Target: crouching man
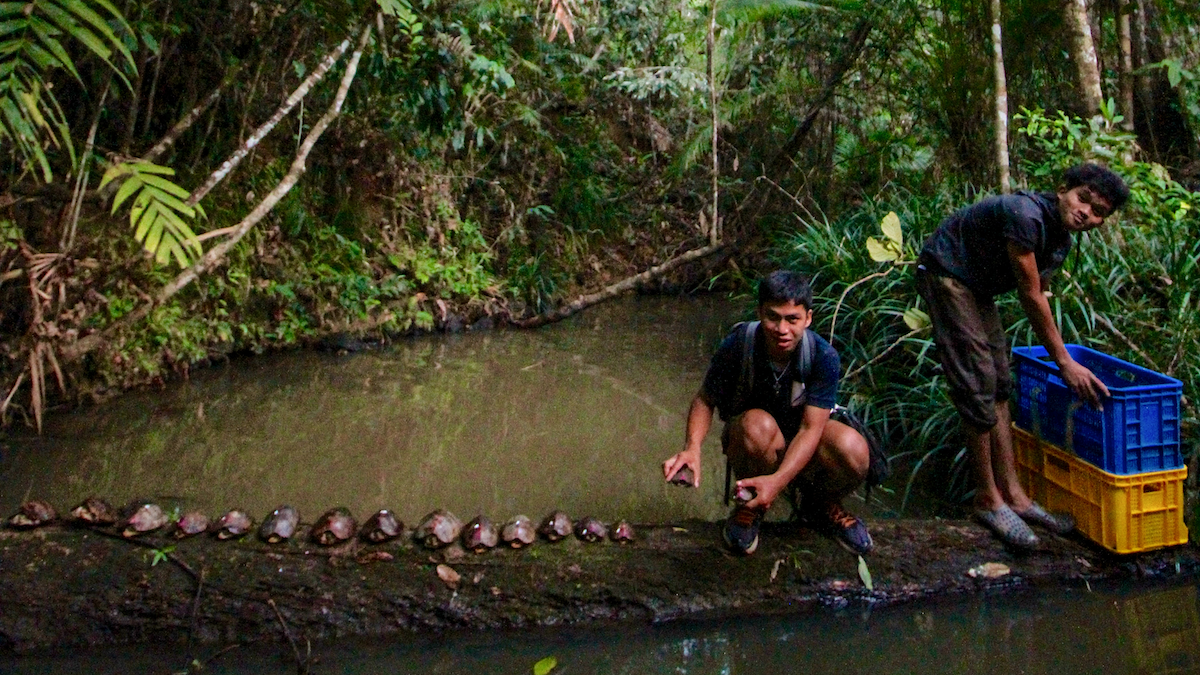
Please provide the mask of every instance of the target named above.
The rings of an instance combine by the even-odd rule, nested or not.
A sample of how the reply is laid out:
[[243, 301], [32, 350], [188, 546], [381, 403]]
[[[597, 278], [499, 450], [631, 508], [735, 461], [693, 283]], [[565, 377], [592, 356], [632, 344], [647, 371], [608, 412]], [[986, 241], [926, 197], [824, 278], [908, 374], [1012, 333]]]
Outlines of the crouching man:
[[759, 283], [757, 321], [739, 324], [722, 342], [711, 361], [705, 380], [689, 409], [684, 449], [663, 462], [664, 477], [669, 480], [687, 466], [699, 486], [702, 443], [711, 426], [715, 408], [725, 423], [721, 441], [740, 488], [748, 488], [754, 498], [737, 504], [724, 526], [724, 541], [731, 551], [748, 556], [757, 548], [760, 520], [771, 505], [790, 486], [801, 493], [800, 516], [805, 523], [830, 536], [851, 551], [862, 555], [870, 550], [873, 542], [863, 522], [843, 508], [840, 501], [862, 483], [869, 469], [870, 453], [866, 439], [851, 427], [829, 418], [836, 401], [840, 372], [840, 358], [831, 345], [808, 328], [812, 322], [812, 291], [805, 277], [792, 271], [775, 271]]

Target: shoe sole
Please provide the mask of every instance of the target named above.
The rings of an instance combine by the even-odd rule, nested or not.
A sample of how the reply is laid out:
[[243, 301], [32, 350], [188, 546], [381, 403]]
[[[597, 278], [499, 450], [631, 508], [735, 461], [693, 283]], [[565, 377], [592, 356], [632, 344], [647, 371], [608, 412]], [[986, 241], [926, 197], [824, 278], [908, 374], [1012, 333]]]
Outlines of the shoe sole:
[[759, 538], [757, 535], [755, 538], [747, 548], [743, 550], [732, 544], [727, 537], [723, 535], [723, 539], [727, 549], [734, 553], [747, 556], [753, 554], [755, 551], [759, 542]]

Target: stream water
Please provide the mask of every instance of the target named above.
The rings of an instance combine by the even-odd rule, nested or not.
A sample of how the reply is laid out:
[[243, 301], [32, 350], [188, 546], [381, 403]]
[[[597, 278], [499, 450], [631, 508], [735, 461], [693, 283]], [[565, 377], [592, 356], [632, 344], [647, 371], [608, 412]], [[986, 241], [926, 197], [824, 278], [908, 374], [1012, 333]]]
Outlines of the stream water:
[[[0, 513], [11, 513], [26, 495], [47, 499], [62, 509], [93, 493], [119, 503], [139, 496], [186, 503], [214, 512], [239, 505], [259, 515], [284, 502], [295, 506], [310, 519], [330, 506], [346, 505], [359, 515], [388, 506], [410, 523], [437, 506], [469, 517], [482, 512], [499, 521], [520, 512], [536, 517], [552, 509], [639, 521], [721, 518], [722, 463], [715, 432], [709, 436], [699, 491], [670, 487], [661, 480], [661, 461], [681, 446], [685, 408], [699, 385], [711, 352], [744, 305], [716, 298], [662, 299], [632, 298], [600, 307], [567, 322], [538, 331], [500, 331], [418, 338], [355, 354], [296, 352], [237, 359], [161, 389], [137, 391], [98, 406], [51, 415], [44, 436], [20, 434], [0, 440]], [[878, 611], [855, 609], [798, 617], [745, 619], [711, 623], [409, 636], [316, 645], [314, 673], [529, 673], [537, 660], [554, 655], [557, 673], [649, 673], [714, 674], [791, 672], [954, 673], [1200, 673], [1200, 622], [1195, 585], [1162, 588], [1030, 591], [1010, 597], [964, 599]], [[178, 643], [0, 658], [0, 673], [169, 673], [184, 668]], [[226, 654], [203, 653], [211, 673], [297, 672], [288, 648], [242, 646]]]

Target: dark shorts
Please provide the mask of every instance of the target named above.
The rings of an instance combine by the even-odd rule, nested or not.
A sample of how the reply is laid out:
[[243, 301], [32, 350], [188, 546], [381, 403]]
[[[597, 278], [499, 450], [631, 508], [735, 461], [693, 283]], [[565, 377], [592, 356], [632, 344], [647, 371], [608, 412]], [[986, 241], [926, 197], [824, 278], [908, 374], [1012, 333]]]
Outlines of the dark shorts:
[[997, 423], [995, 404], [1009, 400], [1012, 390], [1007, 341], [993, 298], [979, 297], [956, 278], [918, 268], [916, 279], [918, 291], [927, 304], [938, 355], [949, 386], [951, 399], [960, 416], [977, 429], [989, 429]]

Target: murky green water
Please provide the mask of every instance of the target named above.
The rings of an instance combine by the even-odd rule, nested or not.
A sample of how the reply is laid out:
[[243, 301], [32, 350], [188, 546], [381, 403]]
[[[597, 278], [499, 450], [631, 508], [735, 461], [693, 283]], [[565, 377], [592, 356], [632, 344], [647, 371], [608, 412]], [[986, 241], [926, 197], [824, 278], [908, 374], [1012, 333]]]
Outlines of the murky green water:
[[44, 438], [21, 436], [0, 443], [0, 512], [11, 513], [27, 494], [48, 499], [62, 509], [93, 493], [118, 503], [141, 497], [175, 497], [213, 512], [239, 506], [259, 517], [281, 503], [293, 504], [308, 518], [341, 504], [362, 515], [387, 506], [409, 522], [440, 506], [467, 518], [482, 512], [499, 521], [523, 512], [535, 518], [557, 507], [574, 514], [642, 521], [723, 516], [719, 496], [724, 468], [716, 433], [711, 434], [701, 491], [667, 487], [661, 479], [661, 461], [682, 446], [685, 409], [700, 384], [710, 354], [742, 307], [722, 299], [628, 299], [597, 308], [573, 320], [538, 331], [497, 331], [407, 340], [376, 351], [345, 355], [297, 352], [239, 359], [158, 390], [138, 391], [103, 405], [51, 416]]
[[[553, 655], [558, 675], [612, 674], [759, 675], [766, 673], [962, 674], [999, 675], [1076, 675], [1106, 673], [1182, 674], [1200, 672], [1200, 616], [1195, 585], [1163, 588], [1077, 590], [1048, 593], [1033, 590], [1003, 598], [948, 599], [939, 603], [870, 611], [856, 608], [835, 613], [826, 611], [802, 617], [745, 619], [703, 623], [687, 622], [663, 626], [465, 633], [418, 637], [404, 636], [314, 645], [311, 674], [424, 673], [434, 674], [529, 673], [537, 661]], [[174, 672], [183, 669], [188, 657], [178, 645], [81, 651], [69, 656], [44, 654], [0, 658], [0, 672], [25, 675], [87, 672], [91, 675]], [[243, 646], [221, 654], [209, 647], [196, 655], [207, 662], [203, 672], [216, 674], [297, 673], [290, 648]]]

